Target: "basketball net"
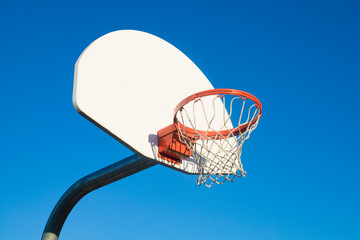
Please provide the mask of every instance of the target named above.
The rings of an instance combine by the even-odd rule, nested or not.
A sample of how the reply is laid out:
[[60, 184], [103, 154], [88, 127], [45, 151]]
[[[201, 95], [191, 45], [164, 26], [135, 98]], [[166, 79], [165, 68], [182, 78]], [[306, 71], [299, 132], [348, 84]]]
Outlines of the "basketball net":
[[[180, 141], [187, 145], [197, 166], [199, 175], [197, 182], [199, 186], [203, 184], [210, 188], [215, 183], [222, 184], [227, 180], [232, 182], [237, 177], [245, 176], [246, 174], [241, 161], [242, 148], [245, 141], [249, 138], [251, 133], [257, 126], [260, 118], [259, 109], [251, 100], [241, 96], [233, 96], [219, 94], [204, 97], [200, 97], [182, 107], [177, 113], [176, 118], [178, 122], [174, 122], [177, 126]], [[192, 128], [196, 134], [188, 134], [187, 129]], [[198, 126], [199, 119], [206, 124]], [[236, 122], [237, 126], [233, 126], [232, 122]]]

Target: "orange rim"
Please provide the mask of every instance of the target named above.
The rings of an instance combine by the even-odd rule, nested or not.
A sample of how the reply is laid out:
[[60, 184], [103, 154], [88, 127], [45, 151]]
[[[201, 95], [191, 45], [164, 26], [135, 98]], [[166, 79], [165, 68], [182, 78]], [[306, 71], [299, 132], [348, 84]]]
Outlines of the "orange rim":
[[[181, 101], [176, 107], [174, 111], [174, 124], [178, 130], [180, 127], [188, 137], [193, 138], [200, 139], [201, 136], [209, 138], [215, 137], [220, 139], [225, 138], [230, 134], [237, 135], [246, 131], [250, 126], [254, 125], [261, 116], [262, 110], [262, 106], [259, 100], [253, 95], [246, 92], [240, 90], [230, 89], [213, 89], [211, 90], [201, 91], [190, 96]], [[243, 98], [252, 100], [255, 104], [259, 111], [252, 121], [241, 125], [235, 128], [228, 130], [223, 130], [218, 132], [214, 131], [195, 130], [189, 127], [186, 127], [178, 121], [176, 116], [177, 112], [187, 104], [197, 98], [205, 97], [211, 95], [235, 95]]]

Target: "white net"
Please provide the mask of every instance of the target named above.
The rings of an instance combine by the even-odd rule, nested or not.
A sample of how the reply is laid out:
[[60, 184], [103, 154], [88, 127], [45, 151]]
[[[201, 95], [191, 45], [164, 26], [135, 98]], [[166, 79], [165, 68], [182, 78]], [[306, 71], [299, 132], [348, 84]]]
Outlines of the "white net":
[[[257, 126], [260, 116], [259, 109], [254, 102], [241, 96], [227, 95], [218, 95], [199, 97], [182, 107], [176, 114], [179, 138], [184, 143], [188, 146], [192, 153], [192, 157], [195, 161], [197, 165], [199, 176], [197, 181], [198, 185], [203, 184], [210, 188], [214, 183], [223, 184], [226, 180], [234, 181], [235, 177], [245, 176], [246, 174], [241, 161], [242, 147], [245, 140], [248, 139], [251, 133]], [[233, 122], [237, 124], [234, 127]]]

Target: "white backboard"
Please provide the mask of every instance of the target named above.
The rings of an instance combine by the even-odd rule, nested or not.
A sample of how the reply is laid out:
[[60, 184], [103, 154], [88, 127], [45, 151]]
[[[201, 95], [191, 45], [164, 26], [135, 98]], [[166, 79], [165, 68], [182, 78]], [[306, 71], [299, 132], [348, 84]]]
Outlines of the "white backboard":
[[76, 62], [74, 82], [73, 103], [77, 111], [112, 136], [121, 143], [140, 156], [158, 161], [163, 164], [188, 173], [197, 173], [197, 167], [191, 158], [186, 159], [179, 165], [173, 164], [165, 160], [159, 159], [157, 155], [157, 131], [171, 124], [173, 120], [173, 110], [180, 101], [190, 95], [203, 90], [213, 89], [212, 85], [201, 71], [186, 55], [169, 43], [153, 35], [139, 31], [129, 30], [122, 30], [109, 33], [99, 38], [87, 47]]

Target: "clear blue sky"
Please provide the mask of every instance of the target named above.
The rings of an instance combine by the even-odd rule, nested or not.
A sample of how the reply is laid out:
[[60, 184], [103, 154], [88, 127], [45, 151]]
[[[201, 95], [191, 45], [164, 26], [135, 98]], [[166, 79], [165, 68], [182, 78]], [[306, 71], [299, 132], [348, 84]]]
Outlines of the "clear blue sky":
[[0, 239], [39, 239], [51, 210], [66, 189], [81, 177], [133, 154], [78, 114], [72, 106], [72, 87], [75, 62], [81, 53], [92, 41], [109, 32], [122, 29], [133, 29], [152, 33], [172, 43], [194, 61], [216, 88], [234, 88], [250, 92], [259, 98], [263, 105], [263, 119], [244, 147], [243, 162], [247, 174], [246, 178], [209, 189], [195, 185], [196, 177], [183, 174], [162, 166], [156, 166], [91, 193], [78, 203], [65, 223], [60, 239], [220, 239], [280, 240], [360, 239], [360, 224], [359, 135], [360, 39], [360, 7], [357, 1], [179, 1], [167, 1], [14, 1], [1, 2], [0, 13], [0, 82], [1, 115], [0, 120], [1, 195], [0, 200]]

